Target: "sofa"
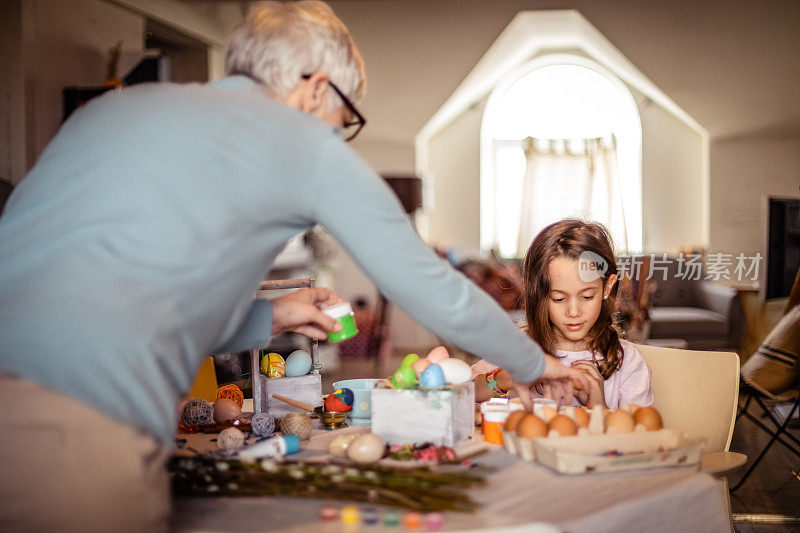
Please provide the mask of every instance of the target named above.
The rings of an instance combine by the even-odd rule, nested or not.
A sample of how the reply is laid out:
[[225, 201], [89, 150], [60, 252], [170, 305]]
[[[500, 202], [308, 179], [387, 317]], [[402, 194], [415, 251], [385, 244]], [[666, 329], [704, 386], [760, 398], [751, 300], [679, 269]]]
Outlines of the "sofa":
[[650, 326], [648, 339], [684, 339], [688, 345], [688, 349], [701, 350], [739, 350], [746, 331], [743, 307], [736, 290], [718, 282], [702, 279], [685, 279], [678, 275], [679, 264], [676, 259], [668, 263], [666, 272], [655, 272], [651, 280], [652, 292], [650, 299], [649, 318]]

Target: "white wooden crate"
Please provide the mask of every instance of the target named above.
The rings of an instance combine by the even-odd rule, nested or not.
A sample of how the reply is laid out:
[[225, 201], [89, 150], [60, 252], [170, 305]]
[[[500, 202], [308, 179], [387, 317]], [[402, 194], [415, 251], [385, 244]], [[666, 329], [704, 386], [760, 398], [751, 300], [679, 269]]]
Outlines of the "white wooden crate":
[[453, 447], [471, 437], [474, 431], [474, 384], [470, 382], [459, 385], [426, 389], [398, 389], [376, 388], [372, 390], [372, 432], [378, 435], [390, 444], [409, 444], [430, 442], [438, 446], [448, 446]]

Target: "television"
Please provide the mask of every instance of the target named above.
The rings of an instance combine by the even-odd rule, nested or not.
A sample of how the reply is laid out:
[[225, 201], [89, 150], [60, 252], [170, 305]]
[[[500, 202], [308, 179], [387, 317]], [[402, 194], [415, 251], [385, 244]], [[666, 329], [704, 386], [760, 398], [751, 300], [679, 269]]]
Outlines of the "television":
[[766, 300], [788, 298], [795, 279], [800, 268], [800, 197], [768, 197], [766, 209], [765, 266], [761, 292]]

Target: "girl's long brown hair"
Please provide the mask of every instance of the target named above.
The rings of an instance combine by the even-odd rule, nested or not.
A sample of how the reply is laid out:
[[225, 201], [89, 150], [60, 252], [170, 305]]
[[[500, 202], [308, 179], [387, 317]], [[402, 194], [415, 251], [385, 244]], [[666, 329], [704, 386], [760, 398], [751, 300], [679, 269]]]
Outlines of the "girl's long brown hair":
[[[604, 286], [611, 274], [618, 274], [611, 237], [603, 224], [589, 223], [576, 219], [568, 218], [547, 226], [534, 239], [527, 252], [522, 266], [523, 284], [523, 302], [526, 313], [528, 335], [539, 344], [546, 353], [556, 355], [556, 338], [554, 327], [549, 318], [548, 308], [551, 286], [549, 275], [549, 265], [554, 259], [565, 258], [578, 260], [582, 252], [591, 252], [602, 257], [608, 266], [603, 278]], [[594, 364], [606, 380], [621, 366], [623, 354], [614, 312], [618, 284], [615, 284], [606, 300], [602, 301], [599, 317], [588, 333], [588, 347], [593, 353]]]

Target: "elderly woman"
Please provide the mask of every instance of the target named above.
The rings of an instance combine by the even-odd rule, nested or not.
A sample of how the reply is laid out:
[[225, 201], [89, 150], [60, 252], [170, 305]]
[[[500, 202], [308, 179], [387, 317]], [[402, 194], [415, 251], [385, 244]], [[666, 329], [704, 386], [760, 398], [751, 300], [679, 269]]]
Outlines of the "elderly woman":
[[274, 302], [253, 299], [254, 292], [288, 239], [320, 223], [338, 240], [389, 299], [438, 335], [505, 368], [519, 384], [547, 377], [571, 390], [571, 379], [584, 376], [555, 362], [517, 328], [490, 298], [441, 260], [417, 236], [388, 187], [346, 144], [364, 123], [354, 105], [366, 88], [362, 60], [341, 20], [322, 2], [296, 2], [258, 6], [232, 35], [226, 62], [228, 78], [202, 85], [152, 84], [107, 94], [74, 113], [9, 200], [0, 225], [0, 413], [0, 523], [11, 528], [151, 531], [165, 527], [169, 508], [168, 481], [162, 465], [174, 445], [176, 407], [205, 355], [265, 346], [274, 332], [299, 329], [320, 338], [331, 323], [316, 308], [337, 296], [325, 289]]

